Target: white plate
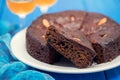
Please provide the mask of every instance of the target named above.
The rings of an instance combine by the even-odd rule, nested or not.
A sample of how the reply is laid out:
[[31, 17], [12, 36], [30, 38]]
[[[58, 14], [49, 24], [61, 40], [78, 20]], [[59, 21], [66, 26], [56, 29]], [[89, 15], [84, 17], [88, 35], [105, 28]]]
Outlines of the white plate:
[[111, 62], [109, 62], [101, 64], [94, 64], [90, 67], [82, 69], [77, 68], [69, 62], [65, 61], [62, 61], [53, 65], [45, 63], [42, 62], [35, 59], [30, 56], [26, 50], [26, 39], [25, 37], [26, 33], [26, 29], [25, 29], [21, 31], [14, 36], [11, 42], [11, 48], [14, 56], [19, 60], [28, 65], [41, 70], [53, 72], [60, 73], [74, 74], [85, 73], [89, 73], [102, 71], [106, 70], [111, 69], [120, 65], [120, 56], [119, 56]]

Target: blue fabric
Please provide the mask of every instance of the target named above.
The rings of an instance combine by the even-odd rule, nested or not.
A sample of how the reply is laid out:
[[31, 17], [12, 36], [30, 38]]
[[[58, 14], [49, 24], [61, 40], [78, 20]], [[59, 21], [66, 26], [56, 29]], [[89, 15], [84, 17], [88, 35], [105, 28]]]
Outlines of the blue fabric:
[[[19, 18], [15, 15], [10, 12], [7, 7], [5, 3], [5, 0], [0, 0], [0, 78], [1, 78], [0, 80], [42, 80], [43, 78], [43, 77], [47, 80], [55, 80], [51, 77], [53, 77], [57, 80], [120, 80], [120, 67], [119, 67], [109, 70], [96, 73], [84, 74], [63, 74], [47, 72], [40, 73], [44, 71], [39, 71], [32, 68], [18, 61], [10, 55], [11, 53], [9, 45], [9, 43], [13, 35], [20, 30], [19, 26], [17, 24], [21, 23], [20, 22]], [[107, 16], [108, 16], [120, 24], [120, 0], [57, 0], [57, 3], [48, 10], [48, 13], [57, 12], [67, 10], [83, 10], [91, 12], [96, 12], [101, 13]], [[29, 26], [32, 22], [34, 20], [39, 16], [42, 15], [42, 14], [39, 9], [40, 8], [36, 8], [33, 12], [34, 13], [29, 14], [25, 20], [26, 24], [25, 22], [24, 28], [25, 27]], [[19, 71], [19, 67], [21, 67], [21, 68]], [[47, 75], [48, 74], [52, 75], [51, 76]], [[48, 73], [46, 74], [44, 73]], [[6, 22], [7, 21], [9, 22]], [[13, 24], [15, 25], [12, 25]]]
[[[29, 67], [24, 64], [23, 63], [16, 60], [11, 54], [10, 48], [10, 44], [11, 36], [12, 36], [14, 32], [15, 32], [20, 28], [18, 28], [19, 26], [16, 27], [16, 25], [13, 26], [14, 25], [10, 25], [10, 23], [5, 21], [0, 21], [0, 80], [53, 80], [55, 79], [50, 76], [50, 75], [43, 73], [33, 70], [29, 70]], [[11, 28], [12, 27], [12, 30]]]

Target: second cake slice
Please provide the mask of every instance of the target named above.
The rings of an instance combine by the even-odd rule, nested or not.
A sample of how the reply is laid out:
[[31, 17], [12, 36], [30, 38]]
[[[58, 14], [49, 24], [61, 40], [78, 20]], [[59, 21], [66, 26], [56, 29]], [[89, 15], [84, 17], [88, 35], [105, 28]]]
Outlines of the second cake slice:
[[51, 26], [49, 27], [47, 32], [46, 37], [48, 41], [48, 45], [49, 44], [54, 48], [61, 54], [66, 58], [68, 59], [74, 64], [78, 67], [80, 68], [84, 68], [90, 66], [92, 64], [93, 60], [96, 55], [95, 51], [94, 50], [91, 45], [91, 44], [88, 40], [84, 34], [82, 34], [78, 28], [74, 26], [74, 27], [75, 28], [68, 26], [72, 24], [70, 23], [69, 22], [66, 26], [65, 24], [63, 25], [55, 23], [57, 24], [53, 26]]

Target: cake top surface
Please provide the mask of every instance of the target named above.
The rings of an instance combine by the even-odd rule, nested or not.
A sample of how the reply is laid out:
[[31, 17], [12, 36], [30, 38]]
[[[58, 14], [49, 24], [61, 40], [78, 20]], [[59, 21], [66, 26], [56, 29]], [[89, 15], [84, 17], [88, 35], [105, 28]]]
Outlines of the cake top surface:
[[[120, 36], [120, 27], [116, 22], [105, 16], [97, 13], [89, 13], [81, 11], [63, 11], [65, 12], [61, 12], [49, 14], [45, 14], [41, 16], [31, 24], [27, 31], [28, 31], [33, 38], [40, 42], [41, 42], [42, 45], [46, 45], [45, 35], [47, 30], [50, 25], [56, 26], [56, 22], [58, 26], [64, 26], [65, 28], [64, 27], [64, 32], [68, 32], [66, 34], [69, 32], [73, 33], [75, 35], [79, 35], [75, 33], [80, 33], [81, 30], [90, 40], [90, 41], [94, 43], [95, 42], [105, 45], [103, 44], [106, 44], [115, 39], [119, 36]], [[78, 29], [78, 32], [77, 31]]]
[[87, 13], [89, 14], [85, 17], [87, 18], [85, 19], [83, 24], [81, 30], [82, 31], [87, 35], [88, 35], [91, 41], [91, 42], [96, 43], [96, 42], [102, 44], [106, 44], [112, 41], [113, 41], [113, 40], [118, 38], [119, 35], [120, 37], [120, 27], [116, 22], [109, 18], [103, 15], [96, 13]]
[[[33, 22], [30, 26], [27, 31], [35, 40], [36, 38], [36, 41], [39, 41], [42, 45], [46, 45], [46, 42], [45, 37], [46, 31], [50, 25], [55, 25], [55, 23], [59, 23], [59, 24], [68, 26], [70, 24], [66, 24], [72, 22], [70, 21], [79, 21], [79, 24], [77, 24], [77, 27], [79, 27], [83, 20], [86, 14], [86, 12], [80, 11], [64, 11], [66, 12], [61, 12], [49, 14], [45, 14], [41, 16]], [[73, 22], [71, 25], [72, 28], [75, 24], [75, 22]]]

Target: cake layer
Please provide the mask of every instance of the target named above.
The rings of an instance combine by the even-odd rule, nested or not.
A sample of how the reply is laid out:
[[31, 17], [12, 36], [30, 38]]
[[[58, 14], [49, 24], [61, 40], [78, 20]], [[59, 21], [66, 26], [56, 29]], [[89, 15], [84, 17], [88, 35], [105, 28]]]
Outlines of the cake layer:
[[[49, 27], [47, 32], [46, 37], [48, 41], [48, 45], [49, 44], [62, 55], [69, 60], [78, 67], [80, 68], [84, 68], [90, 66], [92, 64], [93, 60], [96, 55], [95, 51], [93, 49], [91, 44], [88, 40], [86, 36], [74, 25], [74, 30], [71, 26], [67, 25], [69, 26], [64, 25], [60, 25], [56, 23], [56, 25], [55, 26], [51, 26]], [[68, 24], [72, 24], [70, 23], [65, 23]]]
[[86, 17], [85, 18], [83, 25], [81, 27], [81, 31], [85, 33], [84, 34], [88, 37], [92, 44], [97, 54], [98, 54], [95, 59], [96, 62], [99, 63], [107, 62], [112, 60], [120, 54], [120, 26], [114, 21], [106, 16], [96, 13], [88, 13]]

